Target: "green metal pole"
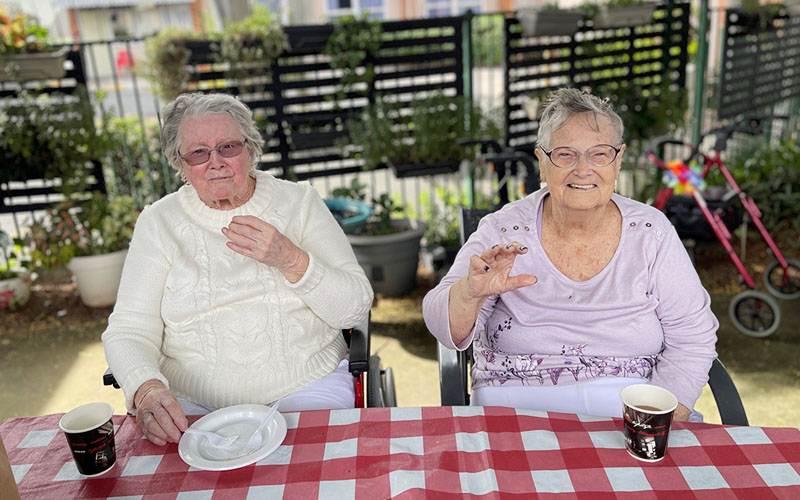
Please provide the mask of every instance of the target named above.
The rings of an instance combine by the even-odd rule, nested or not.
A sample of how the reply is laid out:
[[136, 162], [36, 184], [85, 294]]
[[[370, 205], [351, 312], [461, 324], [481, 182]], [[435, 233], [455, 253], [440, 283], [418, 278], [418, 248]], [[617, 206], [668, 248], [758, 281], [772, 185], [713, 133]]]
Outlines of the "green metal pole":
[[707, 63], [708, 51], [707, 37], [709, 24], [708, 13], [708, 0], [701, 0], [699, 12], [698, 43], [698, 48], [695, 60], [695, 88], [693, 112], [692, 139], [692, 144], [698, 144], [700, 140], [703, 125], [705, 82], [705, 71]]
[[[463, 93], [465, 102], [472, 104], [472, 35], [472, 24], [474, 17], [472, 11], [468, 9], [464, 14], [462, 18], [462, 71]], [[474, 208], [474, 178], [473, 165], [471, 164], [463, 173], [464, 177], [465, 200], [468, 207]], [[467, 124], [466, 130], [471, 130], [472, 124]], [[466, 113], [468, 118], [471, 113]]]

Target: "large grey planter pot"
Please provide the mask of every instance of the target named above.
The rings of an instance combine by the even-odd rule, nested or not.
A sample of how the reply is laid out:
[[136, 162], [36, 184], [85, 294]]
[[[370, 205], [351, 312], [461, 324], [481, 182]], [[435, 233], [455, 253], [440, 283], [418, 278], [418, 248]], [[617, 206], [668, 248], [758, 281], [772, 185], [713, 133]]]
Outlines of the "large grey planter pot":
[[522, 28], [522, 31], [525, 36], [572, 36], [578, 31], [578, 23], [583, 19], [584, 15], [579, 12], [563, 10], [540, 10], [533, 8], [520, 8], [517, 12], [516, 16]]
[[419, 261], [420, 241], [427, 226], [423, 221], [409, 220], [398, 220], [392, 222], [392, 226], [408, 228], [407, 230], [385, 235], [372, 236], [364, 235], [347, 235], [358, 261], [368, 278], [375, 293], [387, 296], [396, 296], [408, 294], [413, 290], [416, 284], [416, 275]]
[[68, 47], [63, 47], [54, 51], [47, 52], [19, 54], [0, 56], [0, 82], [21, 81], [62, 78], [65, 74], [64, 61], [68, 51]]
[[599, 6], [597, 14], [594, 23], [594, 28], [602, 29], [606, 28], [629, 27], [651, 24], [652, 18], [652, 14], [656, 7], [655, 3], [644, 3], [640, 4], [627, 6]]

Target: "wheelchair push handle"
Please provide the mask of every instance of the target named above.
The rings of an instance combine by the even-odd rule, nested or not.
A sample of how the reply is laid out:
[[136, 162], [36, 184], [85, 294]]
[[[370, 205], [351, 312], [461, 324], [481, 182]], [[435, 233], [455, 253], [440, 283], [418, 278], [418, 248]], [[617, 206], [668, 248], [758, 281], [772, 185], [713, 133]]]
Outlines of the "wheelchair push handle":
[[656, 164], [659, 168], [664, 169], [666, 168], [665, 160], [658, 156], [660, 147], [662, 146], [670, 144], [688, 147], [691, 152], [688, 158], [683, 159], [683, 163], [688, 163], [694, 157], [699, 154], [701, 154], [695, 146], [683, 140], [677, 138], [665, 136], [661, 136], [650, 140], [647, 144], [645, 149], [645, 153], [648, 158]]
[[712, 135], [716, 136], [716, 141], [713, 149], [720, 152], [725, 150], [727, 145], [727, 141], [735, 134], [760, 135], [763, 130], [762, 125], [764, 121], [781, 120], [788, 120], [788, 116], [784, 115], [766, 114], [761, 114], [757, 115], [748, 115], [738, 120], [731, 125], [716, 128], [704, 134], [702, 138]]
[[512, 162], [520, 162], [526, 166], [529, 172], [535, 170], [536, 165], [532, 156], [527, 153], [520, 151], [509, 152], [508, 151], [498, 154], [485, 155], [484, 160], [491, 163]]

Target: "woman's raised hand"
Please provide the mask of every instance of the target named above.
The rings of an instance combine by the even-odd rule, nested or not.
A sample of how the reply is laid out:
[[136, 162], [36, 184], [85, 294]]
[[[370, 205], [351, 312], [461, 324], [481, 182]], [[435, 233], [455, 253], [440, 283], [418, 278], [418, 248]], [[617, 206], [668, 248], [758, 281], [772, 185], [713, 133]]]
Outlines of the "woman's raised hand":
[[471, 257], [467, 276], [463, 277], [451, 287], [448, 308], [452, 341], [457, 345], [465, 339], [473, 328], [482, 306], [489, 296], [501, 294], [523, 287], [535, 284], [538, 278], [529, 274], [509, 275], [517, 256], [526, 254], [529, 249], [516, 242], [495, 245], [485, 251], [479, 256], [475, 254]]
[[222, 232], [229, 240], [226, 245], [236, 252], [278, 269], [290, 283], [295, 283], [301, 279], [307, 269], [309, 261], [308, 255], [272, 225], [254, 216], [234, 216], [228, 227], [222, 228]]
[[529, 249], [517, 242], [511, 242], [496, 245], [484, 251], [480, 256], [474, 254], [471, 258], [466, 283], [465, 291], [471, 299], [480, 299], [510, 291], [535, 284], [537, 280], [535, 276], [528, 274], [521, 274], [514, 276], [510, 276], [510, 272], [518, 255], [525, 255]]

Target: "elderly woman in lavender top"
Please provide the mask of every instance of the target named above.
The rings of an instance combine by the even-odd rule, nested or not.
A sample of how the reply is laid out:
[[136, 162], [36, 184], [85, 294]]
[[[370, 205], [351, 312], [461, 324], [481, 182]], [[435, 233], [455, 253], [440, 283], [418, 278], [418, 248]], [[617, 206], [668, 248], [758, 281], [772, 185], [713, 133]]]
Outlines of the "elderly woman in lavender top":
[[546, 187], [483, 218], [458, 255], [449, 273], [423, 300], [423, 315], [429, 329], [445, 347], [463, 350], [473, 345], [472, 404], [505, 406], [606, 416], [621, 416], [620, 389], [634, 383], [651, 383], [673, 391], [679, 402], [674, 418], [682, 420], [703, 418], [692, 410], [705, 382], [715, 354], [717, 321], [710, 309], [710, 299], [672, 225], [657, 209], [613, 193], [624, 151], [622, 121], [608, 102], [575, 89], [562, 89], [551, 95], [540, 121], [537, 155]]

